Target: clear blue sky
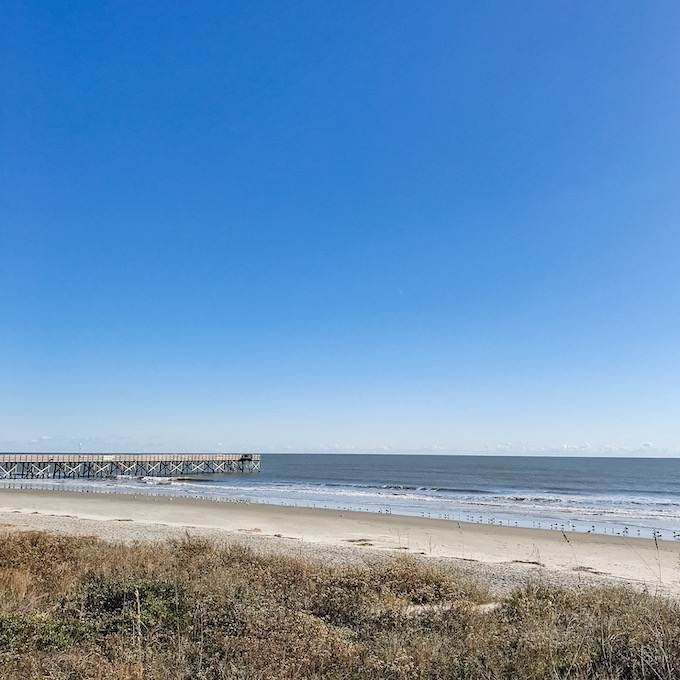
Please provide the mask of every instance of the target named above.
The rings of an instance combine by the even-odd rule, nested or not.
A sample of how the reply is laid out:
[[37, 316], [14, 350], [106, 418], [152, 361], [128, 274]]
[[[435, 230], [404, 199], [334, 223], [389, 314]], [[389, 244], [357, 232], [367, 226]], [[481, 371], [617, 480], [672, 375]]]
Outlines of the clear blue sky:
[[680, 453], [680, 4], [674, 1], [558, 2], [10, 2], [0, 9], [0, 449], [187, 449], [637, 452]]

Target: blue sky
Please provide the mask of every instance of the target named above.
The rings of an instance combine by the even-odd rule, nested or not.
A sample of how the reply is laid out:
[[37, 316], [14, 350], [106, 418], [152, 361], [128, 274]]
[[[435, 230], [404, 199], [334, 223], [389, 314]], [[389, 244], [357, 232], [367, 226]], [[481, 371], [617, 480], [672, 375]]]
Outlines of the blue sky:
[[0, 450], [255, 449], [269, 451], [450, 451], [679, 454], [680, 434], [680, 5], [675, 2], [288, 3], [12, 2], [3, 5], [0, 32]]

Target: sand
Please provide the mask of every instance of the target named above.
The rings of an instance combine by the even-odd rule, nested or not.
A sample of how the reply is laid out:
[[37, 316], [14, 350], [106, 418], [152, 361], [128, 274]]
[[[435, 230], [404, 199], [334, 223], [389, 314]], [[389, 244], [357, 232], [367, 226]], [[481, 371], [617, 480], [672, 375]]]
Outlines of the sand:
[[612, 536], [486, 525], [445, 520], [367, 513], [240, 503], [224, 503], [183, 498], [2, 489], [0, 493], [0, 523], [6, 531], [35, 529], [82, 535], [95, 535], [110, 541], [158, 540], [185, 534], [212, 536], [224, 540], [245, 542], [260, 550], [302, 554], [320, 559], [337, 561], [382, 559], [387, 555], [404, 554], [455, 563], [457, 567], [486, 581], [494, 591], [502, 593], [531, 581], [569, 586], [620, 583], [667, 595], [680, 596], [680, 542]]

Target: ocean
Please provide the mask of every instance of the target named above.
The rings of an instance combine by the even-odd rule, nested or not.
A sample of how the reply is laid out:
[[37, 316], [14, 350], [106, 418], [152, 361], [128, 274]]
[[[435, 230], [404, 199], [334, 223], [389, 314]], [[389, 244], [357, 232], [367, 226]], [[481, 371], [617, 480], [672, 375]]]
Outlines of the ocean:
[[680, 459], [592, 458], [480, 456], [298, 454], [264, 454], [261, 473], [211, 476], [202, 478], [150, 479], [15, 481], [12, 486], [126, 493], [143, 493], [210, 498], [217, 500], [326, 508], [409, 515], [512, 526], [650, 537], [680, 540]]

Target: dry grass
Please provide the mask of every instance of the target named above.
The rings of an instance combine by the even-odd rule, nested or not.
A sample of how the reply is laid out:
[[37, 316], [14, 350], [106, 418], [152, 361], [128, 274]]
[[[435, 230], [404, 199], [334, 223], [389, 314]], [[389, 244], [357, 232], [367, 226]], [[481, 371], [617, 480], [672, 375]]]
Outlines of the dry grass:
[[452, 571], [402, 557], [374, 566], [330, 567], [309, 560], [257, 555], [247, 549], [194, 540], [129, 546], [35, 532], [5, 534], [0, 544], [0, 678], [202, 679], [223, 678], [329, 678], [333, 679], [416, 678], [680, 678], [680, 609], [678, 604], [624, 589], [568, 591], [530, 587], [513, 593], [496, 608], [477, 607], [490, 599], [485, 589]]

